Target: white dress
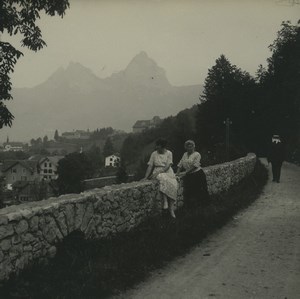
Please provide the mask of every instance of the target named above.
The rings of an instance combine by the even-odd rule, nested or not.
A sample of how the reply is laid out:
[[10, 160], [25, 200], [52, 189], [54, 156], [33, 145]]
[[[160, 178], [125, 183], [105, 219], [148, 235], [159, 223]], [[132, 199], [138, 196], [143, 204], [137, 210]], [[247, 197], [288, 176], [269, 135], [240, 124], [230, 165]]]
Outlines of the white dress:
[[168, 165], [173, 163], [172, 158], [172, 152], [166, 149], [165, 153], [161, 154], [156, 151], [153, 152], [150, 157], [148, 164], [149, 165], [153, 167], [153, 170], [151, 178], [156, 179], [159, 181], [159, 190], [170, 198], [176, 201], [177, 197], [178, 183], [172, 168], [170, 166], [167, 172], [162, 172], [164, 168]]

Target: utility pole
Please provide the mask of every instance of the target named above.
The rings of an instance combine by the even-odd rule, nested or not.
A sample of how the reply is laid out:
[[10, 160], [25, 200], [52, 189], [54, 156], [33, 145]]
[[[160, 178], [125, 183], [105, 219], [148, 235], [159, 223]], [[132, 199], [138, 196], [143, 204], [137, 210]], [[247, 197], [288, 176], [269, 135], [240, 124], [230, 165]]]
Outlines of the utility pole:
[[226, 126], [226, 161], [229, 161], [230, 141], [229, 137], [230, 135], [230, 126], [232, 123], [232, 122], [229, 118], [228, 116], [226, 119], [226, 121], [224, 121], [224, 123]]

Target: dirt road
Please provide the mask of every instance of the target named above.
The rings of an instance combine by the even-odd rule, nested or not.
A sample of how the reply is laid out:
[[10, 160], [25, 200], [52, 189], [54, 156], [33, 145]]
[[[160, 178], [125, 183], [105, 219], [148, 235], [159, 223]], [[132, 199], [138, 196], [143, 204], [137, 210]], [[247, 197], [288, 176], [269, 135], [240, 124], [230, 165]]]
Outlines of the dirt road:
[[280, 184], [269, 181], [259, 199], [250, 207], [237, 215], [234, 220], [193, 249], [185, 257], [177, 259], [162, 270], [154, 272], [149, 279], [118, 298], [173, 298], [198, 298], [202, 299], [223, 298], [233, 299], [256, 298], [296, 299], [300, 297], [300, 167], [285, 162], [282, 171], [282, 179]]

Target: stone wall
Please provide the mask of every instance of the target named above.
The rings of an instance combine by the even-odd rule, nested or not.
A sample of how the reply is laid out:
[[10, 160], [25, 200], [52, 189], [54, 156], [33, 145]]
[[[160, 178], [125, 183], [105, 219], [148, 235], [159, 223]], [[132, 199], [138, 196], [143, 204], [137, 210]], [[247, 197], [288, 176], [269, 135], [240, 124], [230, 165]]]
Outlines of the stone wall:
[[[160, 213], [161, 207], [157, 182], [146, 181], [111, 186], [84, 192], [80, 194], [70, 194], [42, 201], [27, 203], [17, 206], [8, 207], [0, 210], [0, 280], [7, 279], [11, 273], [17, 273], [32, 262], [55, 256], [56, 252], [56, 245], [65, 237], [73, 231], [81, 231], [88, 238], [99, 239], [120, 232], [128, 231], [149, 217]], [[226, 190], [253, 171], [256, 160], [255, 155], [249, 154], [248, 156], [231, 162], [205, 168], [209, 192], [213, 194]], [[178, 205], [182, 205], [182, 196], [179, 195]]]

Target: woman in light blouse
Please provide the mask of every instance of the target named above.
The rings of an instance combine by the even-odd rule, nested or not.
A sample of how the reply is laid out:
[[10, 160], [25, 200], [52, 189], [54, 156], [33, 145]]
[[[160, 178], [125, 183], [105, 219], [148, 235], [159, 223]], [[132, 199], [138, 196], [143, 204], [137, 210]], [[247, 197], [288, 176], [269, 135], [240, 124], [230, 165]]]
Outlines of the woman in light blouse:
[[208, 201], [209, 197], [207, 189], [207, 185], [206, 178], [205, 174], [201, 168], [201, 156], [199, 152], [195, 151], [195, 143], [191, 140], [187, 140], [184, 145], [186, 150], [178, 164], [177, 173], [178, 177], [182, 178], [183, 182], [183, 187], [184, 205], [191, 208], [198, 206], [202, 203], [206, 203]]
[[163, 212], [169, 210], [170, 215], [172, 218], [176, 218], [174, 211], [174, 206], [177, 199], [178, 182], [171, 166], [173, 163], [172, 152], [166, 149], [167, 141], [161, 138], [156, 141], [156, 149], [151, 155], [148, 163], [148, 167], [145, 176], [144, 180], [149, 179], [157, 179], [159, 182], [159, 190], [163, 200]]

